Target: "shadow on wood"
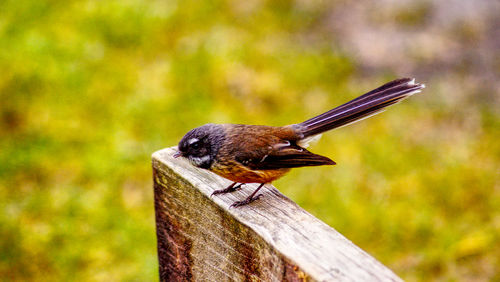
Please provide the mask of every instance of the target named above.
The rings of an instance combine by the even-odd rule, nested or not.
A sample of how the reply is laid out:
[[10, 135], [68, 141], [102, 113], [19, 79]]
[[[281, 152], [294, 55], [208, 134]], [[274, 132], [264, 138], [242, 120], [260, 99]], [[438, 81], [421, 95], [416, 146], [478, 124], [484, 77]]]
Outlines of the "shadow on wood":
[[157, 234], [161, 281], [184, 281], [188, 280], [203, 281], [342, 281], [401, 281], [394, 273], [348, 240], [339, 233], [304, 210], [283, 195], [275, 188], [267, 184], [260, 192], [266, 194], [260, 199], [246, 206], [228, 209], [234, 201], [243, 199], [255, 189], [252, 183], [233, 193], [209, 197], [213, 191], [228, 186], [231, 182], [207, 171], [193, 167], [185, 160], [172, 158], [175, 148], [167, 148], [153, 154], [153, 167]]

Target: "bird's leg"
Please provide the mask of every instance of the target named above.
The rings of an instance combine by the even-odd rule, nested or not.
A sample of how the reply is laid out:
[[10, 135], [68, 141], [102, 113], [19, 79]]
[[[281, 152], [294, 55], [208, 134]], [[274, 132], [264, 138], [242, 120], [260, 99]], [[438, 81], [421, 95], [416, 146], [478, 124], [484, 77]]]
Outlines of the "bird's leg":
[[211, 195], [211, 196], [219, 194], [223, 194], [233, 192], [240, 188], [245, 183], [239, 183], [241, 184], [237, 185], [236, 186], [237, 182], [234, 182], [226, 188], [225, 189], [215, 190]]
[[233, 203], [230, 207], [238, 207], [246, 205], [260, 198], [263, 194], [260, 194], [254, 197], [255, 194], [263, 187], [264, 183], [261, 183], [259, 187], [249, 196], [246, 199], [242, 201], [237, 201]]

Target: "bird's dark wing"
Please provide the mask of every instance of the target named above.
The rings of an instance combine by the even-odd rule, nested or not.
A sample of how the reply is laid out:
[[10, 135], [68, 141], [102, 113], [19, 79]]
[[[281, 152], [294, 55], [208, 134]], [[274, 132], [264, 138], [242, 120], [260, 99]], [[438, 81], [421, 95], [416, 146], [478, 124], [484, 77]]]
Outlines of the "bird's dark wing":
[[295, 145], [287, 145], [279, 148], [265, 154], [256, 155], [254, 151], [251, 155], [245, 154], [238, 154], [235, 159], [242, 164], [253, 170], [268, 170], [284, 168], [291, 168], [309, 166], [332, 165], [336, 164], [334, 161], [326, 157], [312, 153], [302, 147]]

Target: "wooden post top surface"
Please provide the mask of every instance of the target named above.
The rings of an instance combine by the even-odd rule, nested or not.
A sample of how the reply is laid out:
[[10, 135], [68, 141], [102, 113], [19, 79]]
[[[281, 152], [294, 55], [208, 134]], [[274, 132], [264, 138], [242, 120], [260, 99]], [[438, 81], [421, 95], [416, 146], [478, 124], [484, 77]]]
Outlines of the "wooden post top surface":
[[[332, 228], [310, 214], [270, 185], [266, 185], [259, 193], [265, 194], [260, 199], [248, 205], [236, 208], [228, 208], [233, 202], [244, 199], [256, 188], [258, 184], [247, 184], [236, 192], [210, 197], [213, 191], [227, 187], [231, 182], [208, 171], [197, 168], [188, 163], [185, 159], [171, 157], [176, 150], [174, 146], [153, 153], [153, 162], [155, 189], [155, 200], [160, 268], [160, 276], [162, 280], [175, 278], [172, 273], [180, 273], [182, 279], [219, 279], [231, 281], [244, 277], [254, 280], [369, 281], [401, 281], [394, 273]], [[255, 248], [254, 254], [279, 258], [259, 258], [252, 262], [247, 260], [248, 254], [240, 258], [238, 252], [243, 253], [240, 245], [245, 246], [244, 250]], [[191, 252], [183, 263], [182, 250]], [[191, 269], [184, 269], [182, 263], [191, 264]], [[245, 269], [249, 263], [257, 263], [253, 268]], [[292, 270], [294, 279], [288, 277]], [[254, 237], [258, 237], [255, 243], [251, 242]], [[174, 231], [171, 226], [177, 226]]]

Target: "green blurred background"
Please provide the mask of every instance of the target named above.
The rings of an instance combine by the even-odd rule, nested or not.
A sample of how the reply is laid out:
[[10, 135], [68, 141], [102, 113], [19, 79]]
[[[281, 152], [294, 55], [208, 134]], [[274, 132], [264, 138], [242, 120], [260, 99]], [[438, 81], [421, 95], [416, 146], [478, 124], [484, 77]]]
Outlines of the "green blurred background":
[[278, 189], [408, 280], [499, 280], [500, 263], [500, 55], [499, 2], [490, 0], [418, 1], [263, 1], [62, 1], [4, 0], [0, 6], [0, 280], [158, 280], [150, 157], [153, 151], [176, 144], [187, 130], [208, 122], [283, 125], [302, 121], [398, 77], [409, 76], [427, 84], [426, 90], [378, 116], [324, 135], [313, 151], [333, 158], [338, 166], [297, 169], [274, 184]]

